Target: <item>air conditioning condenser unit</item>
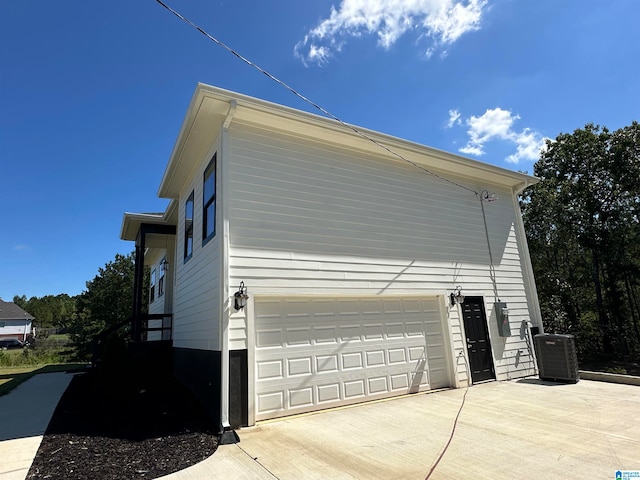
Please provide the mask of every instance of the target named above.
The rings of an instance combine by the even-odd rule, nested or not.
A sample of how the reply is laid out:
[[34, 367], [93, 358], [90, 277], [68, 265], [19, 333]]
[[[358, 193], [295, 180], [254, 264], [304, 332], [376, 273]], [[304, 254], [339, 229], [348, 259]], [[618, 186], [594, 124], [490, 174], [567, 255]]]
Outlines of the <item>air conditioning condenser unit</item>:
[[575, 340], [573, 335], [552, 334], [539, 334], [534, 337], [536, 349], [540, 379], [545, 380], [571, 382], [576, 384], [579, 380], [579, 376], [577, 354], [575, 344]]

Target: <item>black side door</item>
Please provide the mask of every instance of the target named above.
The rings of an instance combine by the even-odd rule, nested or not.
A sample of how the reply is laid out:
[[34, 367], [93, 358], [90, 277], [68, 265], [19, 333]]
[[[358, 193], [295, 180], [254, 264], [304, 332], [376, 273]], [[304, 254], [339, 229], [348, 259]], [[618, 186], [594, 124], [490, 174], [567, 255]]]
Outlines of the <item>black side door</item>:
[[495, 379], [495, 374], [492, 356], [484, 301], [482, 297], [471, 297], [467, 296], [462, 304], [463, 318], [466, 335], [466, 341], [468, 352], [469, 366], [471, 371], [472, 383]]

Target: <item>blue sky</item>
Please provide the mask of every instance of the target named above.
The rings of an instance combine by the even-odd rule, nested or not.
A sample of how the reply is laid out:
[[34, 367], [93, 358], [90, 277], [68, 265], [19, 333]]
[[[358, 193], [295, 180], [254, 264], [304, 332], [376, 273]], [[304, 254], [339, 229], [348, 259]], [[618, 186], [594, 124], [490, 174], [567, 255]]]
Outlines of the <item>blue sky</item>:
[[[511, 169], [531, 172], [543, 140], [580, 128], [590, 121], [615, 130], [640, 119], [640, 2], [633, 0], [332, 0], [225, 1], [167, 0], [168, 4], [212, 34], [345, 121]], [[201, 35], [152, 0], [62, 0], [58, 2], [23, 0], [0, 3], [0, 297], [9, 301], [16, 295], [79, 294], [102, 266], [119, 253], [130, 253], [134, 245], [118, 239], [123, 212], [164, 211], [167, 202], [156, 197], [157, 188], [197, 81], [309, 111], [313, 108]]]

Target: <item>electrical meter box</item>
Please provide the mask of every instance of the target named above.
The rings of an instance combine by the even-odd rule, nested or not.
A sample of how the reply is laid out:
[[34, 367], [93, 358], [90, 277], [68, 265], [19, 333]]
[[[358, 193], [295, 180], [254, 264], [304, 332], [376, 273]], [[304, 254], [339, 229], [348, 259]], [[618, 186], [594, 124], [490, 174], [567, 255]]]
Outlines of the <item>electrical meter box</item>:
[[494, 308], [497, 320], [499, 335], [502, 337], [507, 337], [511, 336], [511, 330], [509, 320], [509, 311], [506, 302], [497, 302], [494, 304]]

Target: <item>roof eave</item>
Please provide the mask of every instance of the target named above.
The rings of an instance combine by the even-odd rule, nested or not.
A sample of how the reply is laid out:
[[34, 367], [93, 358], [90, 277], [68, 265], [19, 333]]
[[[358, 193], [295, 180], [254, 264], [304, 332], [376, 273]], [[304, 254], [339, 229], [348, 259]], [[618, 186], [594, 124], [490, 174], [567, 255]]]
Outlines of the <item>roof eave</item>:
[[[329, 118], [204, 84], [198, 83], [186, 114], [158, 191], [158, 196], [164, 198], [178, 198], [184, 185], [212, 142], [211, 131], [217, 131], [233, 101], [238, 105], [234, 122], [262, 125], [267, 125], [271, 128], [367, 152], [371, 154], [386, 156], [401, 161], [364, 137], [369, 137], [416, 163], [432, 169], [458, 176], [467, 177], [471, 183], [481, 180], [494, 182], [518, 192], [539, 180], [531, 176], [468, 158], [358, 126], [353, 129]], [[270, 122], [264, 122], [268, 116]]]

